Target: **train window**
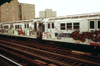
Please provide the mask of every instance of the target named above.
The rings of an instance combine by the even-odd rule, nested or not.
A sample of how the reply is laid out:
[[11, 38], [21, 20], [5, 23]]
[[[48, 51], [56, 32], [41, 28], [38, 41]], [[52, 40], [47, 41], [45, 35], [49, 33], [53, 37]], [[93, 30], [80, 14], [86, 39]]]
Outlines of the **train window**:
[[17, 27], [17, 25], [15, 25], [15, 30]]
[[37, 31], [37, 23], [35, 21], [34, 26], [34, 30]]
[[52, 23], [52, 28], [54, 28], [54, 23]]
[[29, 28], [29, 24], [27, 24], [27, 28]]
[[2, 24], [1, 27], [2, 28], [3, 28]]
[[29, 28], [29, 24], [25, 24], [25, 28]]
[[75, 30], [79, 30], [79, 23], [74, 23], [73, 25], [75, 26], [73, 27]]
[[65, 30], [65, 23], [62, 23], [60, 24], [61, 30]]
[[72, 23], [67, 23], [67, 30], [72, 30]]
[[25, 23], [25, 27], [26, 29], [26, 25]]
[[98, 21], [98, 29], [100, 29], [100, 21]]
[[94, 27], [94, 21], [90, 21], [90, 28], [93, 29]]
[[50, 23], [48, 23], [48, 28], [50, 28]]
[[15, 29], [18, 29], [18, 25], [15, 25]]
[[18, 27], [19, 29], [19, 24]]
[[43, 24], [39, 23], [39, 27], [40, 26]]
[[2, 28], [2, 24], [0, 27], [1, 28]]
[[45, 24], [42, 24], [42, 31], [45, 32]]
[[21, 25], [15, 25], [15, 29], [21, 29]]
[[4, 29], [8, 29], [8, 26], [4, 26]]

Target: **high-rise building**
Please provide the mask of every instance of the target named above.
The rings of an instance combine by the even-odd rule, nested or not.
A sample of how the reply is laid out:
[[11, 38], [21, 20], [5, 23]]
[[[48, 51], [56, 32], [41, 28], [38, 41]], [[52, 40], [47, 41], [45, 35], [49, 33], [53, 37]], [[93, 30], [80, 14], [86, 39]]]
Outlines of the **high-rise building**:
[[52, 11], [52, 9], [47, 9], [44, 11], [40, 11], [39, 13], [39, 17], [42, 18], [55, 17], [56, 17], [56, 11]]
[[34, 19], [35, 17], [35, 5], [31, 4], [20, 3], [19, 7], [20, 13], [20, 19], [23, 20]]
[[56, 17], [56, 11], [52, 11], [52, 17]]
[[45, 18], [45, 11], [40, 11], [39, 14], [40, 19], [41, 18]]
[[10, 21], [14, 21], [23, 20], [34, 19], [35, 17], [35, 5], [31, 4], [19, 3], [18, 0], [12, 0], [8, 3], [9, 2], [3, 3], [0, 7], [0, 22]]
[[48, 17], [52, 17], [52, 9], [46, 9], [45, 12], [46, 15], [45, 15], [48, 19]]
[[3, 4], [0, 6], [1, 8], [0, 12], [1, 12], [0, 16], [1, 14], [1, 20], [2, 22], [7, 21], [14, 21], [19, 20], [19, 14], [18, 3], [19, 5], [18, 0], [13, 0], [9, 3], [7, 2]]

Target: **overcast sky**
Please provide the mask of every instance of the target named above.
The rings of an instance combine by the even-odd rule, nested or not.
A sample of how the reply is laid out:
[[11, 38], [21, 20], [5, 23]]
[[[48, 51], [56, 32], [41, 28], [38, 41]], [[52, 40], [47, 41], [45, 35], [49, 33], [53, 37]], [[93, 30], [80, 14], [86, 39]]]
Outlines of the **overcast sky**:
[[96, 12], [100, 12], [100, 0], [17, 0], [21, 3], [26, 3], [31, 4], [35, 4], [35, 7], [36, 17], [39, 17], [39, 11], [44, 11], [46, 9], [52, 9], [52, 10], [57, 12], [57, 16], [63, 16], [76, 14], [89, 13]]

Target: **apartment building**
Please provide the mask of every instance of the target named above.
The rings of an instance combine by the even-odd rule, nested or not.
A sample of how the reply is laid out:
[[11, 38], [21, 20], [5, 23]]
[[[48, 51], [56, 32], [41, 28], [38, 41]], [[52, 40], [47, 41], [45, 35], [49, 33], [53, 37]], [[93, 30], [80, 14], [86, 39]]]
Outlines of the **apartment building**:
[[23, 20], [34, 19], [35, 17], [35, 5], [33, 4], [20, 3], [19, 6], [20, 15], [20, 19]]
[[39, 18], [45, 18], [46, 16], [45, 15], [45, 11], [40, 11], [39, 14]]
[[1, 15], [0, 13], [1, 18], [0, 16], [1, 19], [1, 22], [10, 21], [14, 21], [19, 20], [19, 14], [18, 3], [19, 5], [18, 0], [13, 0], [9, 3], [7, 2], [3, 4], [0, 6], [1, 10], [0, 9]]
[[45, 18], [52, 17], [56, 17], [56, 11], [52, 11], [52, 9], [47, 9], [44, 11], [40, 11], [39, 14], [39, 18]]
[[34, 19], [35, 17], [35, 5], [31, 4], [19, 3], [18, 0], [11, 0], [9, 3], [7, 2], [1, 5], [0, 8], [0, 22], [13, 21], [23, 20]]

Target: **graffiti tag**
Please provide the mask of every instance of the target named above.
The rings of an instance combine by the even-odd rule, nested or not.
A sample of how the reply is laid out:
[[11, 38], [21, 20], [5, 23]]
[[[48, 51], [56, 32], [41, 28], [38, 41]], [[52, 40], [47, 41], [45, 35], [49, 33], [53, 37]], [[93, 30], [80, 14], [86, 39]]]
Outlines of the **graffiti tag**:
[[18, 35], [23, 34], [21, 35], [25, 35], [25, 32], [22, 31], [22, 29], [20, 30], [18, 30]]
[[100, 31], [87, 32], [84, 32], [81, 34], [80, 35], [78, 31], [76, 31], [72, 33], [72, 35], [73, 39], [82, 41], [83, 42], [87, 39], [89, 39], [95, 42], [100, 42]]

